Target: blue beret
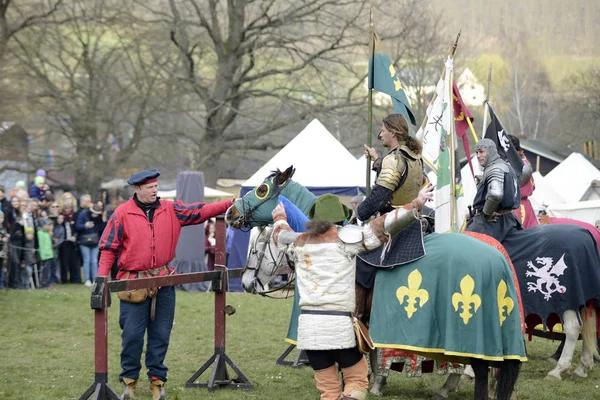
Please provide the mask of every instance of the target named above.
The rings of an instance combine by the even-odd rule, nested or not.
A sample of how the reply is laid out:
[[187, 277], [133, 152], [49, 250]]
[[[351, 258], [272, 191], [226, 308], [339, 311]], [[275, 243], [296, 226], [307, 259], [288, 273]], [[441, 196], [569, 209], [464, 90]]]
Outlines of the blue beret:
[[137, 172], [131, 175], [131, 176], [127, 182], [130, 185], [138, 185], [142, 184], [148, 180], [156, 178], [160, 176], [160, 172], [154, 168], [150, 170], [145, 170]]

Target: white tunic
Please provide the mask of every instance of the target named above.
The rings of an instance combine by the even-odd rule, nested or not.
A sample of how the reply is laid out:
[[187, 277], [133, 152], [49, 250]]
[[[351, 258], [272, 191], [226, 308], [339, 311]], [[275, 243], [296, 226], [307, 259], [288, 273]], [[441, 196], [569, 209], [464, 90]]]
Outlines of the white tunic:
[[[355, 256], [360, 252], [378, 247], [382, 244], [369, 225], [363, 227], [364, 242], [351, 244], [341, 242], [337, 233], [337, 228], [332, 228], [327, 232], [316, 237], [309, 238], [308, 234], [302, 234], [293, 245], [288, 246], [279, 244], [280, 248], [289, 252], [296, 260], [297, 287], [300, 297], [299, 305], [302, 310], [318, 310], [355, 312]], [[301, 314], [299, 318], [297, 348], [304, 350], [326, 350], [352, 348], [357, 345], [352, 321], [349, 316], [329, 315]], [[275, 226], [284, 224], [281, 228], [289, 231], [286, 221], [278, 221]]]

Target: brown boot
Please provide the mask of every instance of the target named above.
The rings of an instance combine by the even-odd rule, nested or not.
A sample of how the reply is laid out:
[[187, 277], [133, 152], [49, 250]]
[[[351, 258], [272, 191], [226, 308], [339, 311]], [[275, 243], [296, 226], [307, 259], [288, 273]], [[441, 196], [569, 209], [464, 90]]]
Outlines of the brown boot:
[[150, 384], [150, 388], [152, 395], [152, 399], [155, 400], [166, 400], [166, 394], [164, 386], [164, 382], [160, 380], [151, 380]]
[[344, 390], [342, 399], [366, 400], [368, 390], [368, 365], [364, 356], [361, 360], [351, 367], [346, 368], [342, 368], [342, 373], [344, 381]]
[[127, 378], [123, 378], [123, 380], [122, 380], [125, 385], [124, 391], [122, 397], [123, 400], [130, 400], [135, 398], [135, 392], [137, 381], [136, 379]]
[[339, 400], [342, 394], [341, 385], [337, 369], [337, 365], [330, 366], [332, 367], [319, 370], [315, 370], [314, 373], [317, 389], [321, 392], [320, 400]]

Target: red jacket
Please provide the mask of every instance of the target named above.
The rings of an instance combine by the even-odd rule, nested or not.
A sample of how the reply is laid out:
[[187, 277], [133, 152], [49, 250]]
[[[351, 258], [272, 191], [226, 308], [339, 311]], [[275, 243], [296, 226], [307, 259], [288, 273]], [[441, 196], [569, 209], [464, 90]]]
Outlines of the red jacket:
[[231, 206], [233, 201], [229, 200], [208, 204], [201, 203], [185, 204], [179, 201], [160, 200], [160, 206], [154, 212], [153, 223], [150, 223], [143, 210], [131, 199], [117, 208], [109, 220], [99, 243], [100, 257], [98, 276], [107, 276], [116, 257], [119, 256], [118, 265], [120, 269], [116, 279], [121, 279], [127, 271], [143, 271], [158, 268], [169, 264], [173, 260], [180, 232], [182, 226], [200, 224], [212, 217], [222, 214]]

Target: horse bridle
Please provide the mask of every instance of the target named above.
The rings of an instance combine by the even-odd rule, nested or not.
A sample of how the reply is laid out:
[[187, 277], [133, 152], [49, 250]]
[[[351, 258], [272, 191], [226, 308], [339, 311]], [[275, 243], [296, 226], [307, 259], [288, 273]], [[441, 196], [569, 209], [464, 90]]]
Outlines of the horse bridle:
[[[265, 256], [265, 251], [267, 248], [273, 261], [273, 265], [270, 276], [273, 276], [277, 270], [281, 268], [281, 266], [284, 256], [293, 273], [295, 273], [295, 265], [293, 261], [286, 252], [281, 252], [282, 254], [277, 260], [274, 255], [270, 245], [270, 237], [265, 240], [260, 251], [256, 248], [260, 238], [267, 228], [263, 226], [257, 237], [254, 241], [249, 254], [257, 256], [257, 267], [249, 267], [247, 261], [242, 274], [246, 271], [254, 271], [254, 279], [261, 287], [265, 287], [258, 276], [262, 262]], [[289, 279], [285, 285], [265, 291], [257, 292], [261, 296], [273, 298], [281, 298], [277, 297], [269, 296], [269, 294], [284, 289], [292, 284], [295, 280], [295, 276], [293, 279]]]
[[255, 220], [251, 219], [251, 214], [255, 211], [261, 206], [267, 202], [280, 195], [281, 192], [286, 186], [290, 180], [289, 178], [280, 185], [278, 182], [278, 178], [281, 173], [278, 173], [272, 177], [272, 189], [271, 193], [252, 207], [246, 209], [246, 204], [243, 199], [241, 199], [242, 209], [242, 214], [238, 217], [240, 220], [241, 226], [245, 227], [249, 227], [249, 223], [254, 222], [265, 222], [270, 223], [270, 220]]

